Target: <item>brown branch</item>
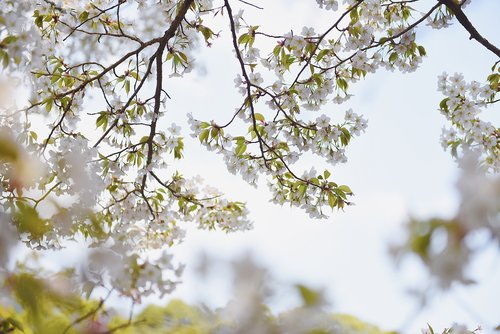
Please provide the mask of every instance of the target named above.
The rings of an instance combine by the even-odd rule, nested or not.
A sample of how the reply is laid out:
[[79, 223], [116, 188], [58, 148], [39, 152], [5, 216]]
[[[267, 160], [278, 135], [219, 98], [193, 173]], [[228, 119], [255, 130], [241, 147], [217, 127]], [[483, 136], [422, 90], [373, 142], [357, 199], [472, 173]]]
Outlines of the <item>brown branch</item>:
[[110, 31], [100, 32], [95, 32], [89, 31], [82, 29], [73, 27], [67, 23], [60, 20], [61, 24], [62, 24], [73, 30], [75, 32], [79, 32], [87, 35], [94, 36], [98, 36], [99, 38], [104, 37], [108, 37], [125, 38], [141, 44], [143, 43], [140, 39], [134, 36], [122, 33], [120, 34], [114, 33], [108, 32]]
[[240, 2], [253, 7], [258, 9], [262, 10], [265, 8], [256, 5], [247, 1], [243, 0], [239, 0], [239, 2]]
[[107, 67], [100, 73], [95, 76], [90, 78], [86, 80], [78, 86], [70, 90], [56, 94], [54, 98], [60, 98], [77, 92], [84, 89], [88, 84], [103, 77], [105, 75], [112, 70], [113, 70], [129, 58], [139, 53], [146, 48], [159, 42], [159, 39], [153, 39], [149, 41], [144, 43], [138, 48], [126, 54], [115, 62]]
[[[176, 16], [169, 27], [159, 41], [159, 45], [154, 57], [156, 57], [156, 85], [154, 99], [153, 119], [152, 117], [149, 137], [147, 142], [148, 148], [146, 163], [146, 168], [151, 164], [153, 156], [153, 140], [156, 133], [156, 126], [160, 111], [163, 75], [162, 68], [162, 56], [165, 48], [168, 42], [175, 34], [190, 7], [195, 0], [185, 0], [180, 7]], [[146, 184], [147, 174], [145, 174], [142, 181], [142, 190], [144, 190]]]
[[[171, 187], [171, 183], [169, 184], [166, 183], [161, 180], [154, 172], [151, 171], [149, 172], [157, 182], [168, 190], [172, 195], [173, 196], [178, 199], [183, 199], [193, 204], [200, 205], [201, 207], [205, 207], [200, 201], [206, 199], [198, 199], [189, 197], [182, 194]], [[214, 199], [212, 198], [207, 198], [210, 199]], [[215, 198], [219, 196], [214, 197]]]
[[[63, 41], [65, 41], [79, 28], [88, 22], [98, 17], [106, 12], [111, 10], [121, 5], [121, 1], [119, 1], [118, 4], [112, 6], [104, 10], [98, 10], [101, 11], [97, 14], [93, 16], [89, 17], [85, 20], [83, 21], [71, 30], [69, 34], [65, 37], [64, 36]], [[98, 8], [94, 6], [94, 7], [98, 9]]]
[[[150, 73], [155, 55], [153, 55], [150, 59], [145, 73], [139, 84], [134, 90], [132, 94], [129, 98], [127, 102], [119, 111], [119, 113], [123, 113], [126, 110], [133, 100], [138, 94]], [[105, 139], [114, 127], [118, 125], [118, 118], [114, 120], [114, 121], [93, 146], [94, 148], [98, 146], [101, 142], [101, 141]], [[99, 79], [98, 82], [100, 83]]]
[[62, 184], [62, 181], [59, 181], [46, 192], [43, 196], [36, 200], [35, 199], [35, 203], [33, 207], [35, 209], [36, 209], [40, 202], [41, 202], [50, 195], [50, 193], [54, 190], [60, 185]]
[[458, 21], [470, 34], [469, 39], [474, 39], [496, 55], [498, 57], [500, 57], [500, 49], [491, 43], [479, 33], [470, 21], [462, 10], [460, 6], [452, 0], [440, 0], [439, 2], [447, 6], [450, 11], [454, 14]]
[[269, 148], [269, 147], [262, 137], [258, 130], [255, 115], [255, 110], [251, 92], [251, 82], [248, 74], [246, 70], [245, 65], [238, 44], [238, 39], [236, 33], [235, 25], [231, 7], [229, 4], [228, 0], [224, 0], [225, 6], [227, 8], [230, 27], [232, 37], [232, 41], [235, 52], [240, 65], [241, 71], [246, 83], [246, 91], [248, 103], [250, 108], [251, 115], [253, 128], [257, 136], [262, 159], [266, 168], [270, 169], [267, 159], [265, 155], [264, 145]]
[[69, 101], [66, 106], [67, 107], [63, 107], [63, 113], [60, 119], [57, 123], [57, 124], [53, 126], [48, 136], [45, 140], [41, 151], [42, 155], [44, 153], [49, 143], [49, 142], [53, 135], [55, 131], [58, 127], [61, 127], [62, 122], [63, 122], [66, 115], [69, 111], [71, 108], [75, 94], [73, 93], [70, 100]]

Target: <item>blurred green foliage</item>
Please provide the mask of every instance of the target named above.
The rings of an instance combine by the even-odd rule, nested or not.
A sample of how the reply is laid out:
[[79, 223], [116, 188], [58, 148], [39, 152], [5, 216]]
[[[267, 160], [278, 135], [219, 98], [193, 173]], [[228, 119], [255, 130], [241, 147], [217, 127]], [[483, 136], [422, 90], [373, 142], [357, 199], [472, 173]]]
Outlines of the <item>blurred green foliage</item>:
[[[172, 300], [165, 306], [149, 305], [128, 320], [111, 309], [105, 307], [105, 300], [84, 300], [77, 293], [65, 291], [60, 287], [65, 285], [65, 277], [48, 280], [43, 280], [28, 272], [24, 272], [20, 274], [10, 276], [5, 282], [4, 290], [8, 291], [15, 297], [15, 304], [10, 306], [0, 305], [0, 334], [12, 333], [39, 334], [102, 334], [106, 333], [129, 334], [191, 334], [214, 333], [242, 333], [238, 325], [239, 319], [229, 319], [221, 317], [221, 313], [202, 307], [189, 305], [180, 300]], [[326, 315], [330, 321], [325, 328], [318, 327], [302, 332], [306, 334], [332, 333], [355, 334], [389, 334], [370, 324], [366, 323], [351, 315], [339, 314]], [[280, 324], [280, 316], [272, 316], [266, 307], [262, 307], [258, 313], [256, 321], [265, 323], [266, 333], [283, 333]], [[310, 307], [306, 303], [303, 307], [289, 311], [291, 315]], [[301, 286], [301, 292], [308, 288]]]

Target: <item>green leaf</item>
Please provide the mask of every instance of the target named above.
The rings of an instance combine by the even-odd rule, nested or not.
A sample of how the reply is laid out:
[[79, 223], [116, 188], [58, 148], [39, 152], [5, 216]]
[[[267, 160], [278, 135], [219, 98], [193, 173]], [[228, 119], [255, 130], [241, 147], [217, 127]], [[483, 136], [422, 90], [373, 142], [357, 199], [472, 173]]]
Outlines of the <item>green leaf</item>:
[[318, 53], [316, 57], [317, 61], [319, 61], [331, 51], [328, 49], [324, 49], [322, 50]]
[[18, 37], [13, 35], [8, 35], [10, 36], [5, 37], [0, 44], [4, 44], [3, 45], [12, 43], [13, 42], [17, 41]]
[[133, 71], [132, 71], [128, 74], [136, 80], [140, 80], [140, 77], [137, 72]]
[[237, 156], [241, 156], [246, 150], [247, 149], [247, 145], [243, 143], [239, 145], [236, 148], [235, 153]]
[[124, 85], [125, 91], [127, 94], [130, 92], [130, 81], [128, 80], [126, 80]]
[[300, 284], [296, 285], [296, 286], [300, 293], [302, 299], [306, 307], [307, 306], [313, 306], [319, 304], [322, 299], [322, 297], [320, 293], [316, 291], [312, 290], [305, 286]]
[[189, 62], [188, 61], [188, 59], [186, 55], [182, 52], [178, 52], [178, 54], [180, 57], [184, 62], [185, 63]]
[[442, 100], [439, 105], [441, 110], [448, 111], [448, 108], [447, 103], [449, 100], [449, 98], [446, 98]]
[[347, 128], [342, 127], [340, 129], [342, 133], [340, 137], [342, 145], [345, 146], [347, 146], [348, 145], [351, 138], [351, 134], [349, 132]]
[[0, 137], [0, 161], [8, 161], [15, 162], [18, 158], [19, 153], [18, 152], [16, 144], [12, 141], [6, 138], [4, 138]]
[[410, 9], [406, 6], [405, 6], [402, 11], [403, 15], [403, 19], [406, 20], [411, 16], [411, 12]]
[[35, 18], [35, 25], [40, 28], [43, 28], [43, 16], [40, 15]]
[[346, 80], [340, 77], [338, 77], [336, 81], [337, 85], [341, 90], [345, 92], [347, 90], [348, 86], [348, 84]]
[[204, 142], [205, 140], [205, 143], [208, 139], [210, 132], [210, 130], [209, 129], [205, 129], [200, 132], [199, 137], [200, 142]]
[[495, 73], [488, 75], [487, 80], [489, 81], [490, 85], [493, 89], [494, 90], [496, 90], [500, 81], [500, 74]]
[[10, 59], [9, 55], [4, 51], [0, 49], [0, 57], [2, 60], [2, 64], [5, 69], [8, 66]]
[[215, 127], [214, 126], [211, 130], [211, 137], [215, 139], [216, 138], [218, 137], [219, 133], [219, 129]]
[[346, 185], [342, 185], [337, 188], [341, 190], [345, 193], [348, 194], [352, 194], [352, 192], [350, 188], [351, 187], [349, 187]]
[[106, 127], [105, 124], [107, 124], [107, 115], [105, 113], [101, 113], [99, 117], [96, 120], [96, 128], [98, 128], [102, 125], [104, 129]]
[[261, 122], [265, 121], [265, 119], [263, 115], [259, 113], [255, 113], [254, 116], [257, 121], [263, 121]]
[[80, 23], [81, 22], [86, 21], [88, 19], [89, 15], [90, 14], [86, 11], [83, 11], [79, 16]]
[[24, 329], [21, 323], [17, 320], [11, 317], [9, 317], [5, 320], [9, 323], [15, 328], [19, 330], [24, 333]]
[[45, 103], [45, 108], [47, 112], [50, 112], [52, 108], [53, 104], [53, 100], [52, 98], [48, 98]]
[[422, 46], [418, 46], [418, 49], [420, 56], [424, 56], [426, 55], [426, 51], [424, 47]]
[[278, 46], [277, 44], [273, 50], [273, 53], [275, 57], [279, 57], [278, 56], [281, 50], [282, 46], [278, 44]]
[[206, 42], [208, 42], [209, 39], [212, 38], [213, 34], [214, 34], [212, 30], [205, 26], [200, 25], [197, 29], [201, 32]]
[[19, 233], [29, 233], [32, 239], [37, 240], [42, 238], [46, 233], [52, 229], [50, 225], [47, 220], [42, 219], [39, 215], [36, 209], [26, 205], [20, 205], [18, 213], [16, 211], [15, 220]]
[[174, 148], [174, 157], [175, 159], [179, 159], [183, 158], [183, 156], [182, 152], [184, 148], [184, 144], [181, 137], [180, 139], [179, 137], [178, 141], [178, 145]]
[[389, 57], [389, 61], [392, 63], [396, 61], [398, 57], [398, 54], [396, 52], [392, 52], [394, 53], [391, 53]]
[[299, 190], [299, 194], [300, 196], [298, 197], [302, 198], [305, 194], [307, 190], [307, 185], [303, 183], [299, 186], [298, 192]]
[[238, 39], [238, 44], [247, 44], [250, 38], [248, 34], [246, 33], [244, 34], [242, 34]]
[[12, 281], [14, 285], [14, 291], [16, 298], [23, 307], [29, 310], [30, 314], [37, 318], [40, 316], [42, 311], [44, 298], [43, 299], [43, 294], [46, 288], [41, 280], [37, 279], [31, 275], [26, 273], [22, 273], [22, 274], [15, 276]]
[[329, 192], [328, 195], [328, 202], [329, 206], [333, 209], [336, 206], [337, 202], [337, 198], [333, 193]]
[[352, 25], [356, 23], [359, 19], [359, 17], [357, 9], [352, 9], [350, 13], [351, 23], [350, 25]]

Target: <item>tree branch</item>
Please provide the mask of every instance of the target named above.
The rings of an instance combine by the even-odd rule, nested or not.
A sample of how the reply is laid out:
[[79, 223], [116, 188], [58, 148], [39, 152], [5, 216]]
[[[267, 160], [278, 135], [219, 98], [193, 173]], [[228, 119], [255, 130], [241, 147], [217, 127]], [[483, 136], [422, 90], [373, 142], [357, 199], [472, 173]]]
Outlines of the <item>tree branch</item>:
[[[194, 0], [185, 0], [180, 7], [176, 16], [169, 27], [159, 41], [159, 46], [154, 56], [156, 57], [156, 85], [154, 99], [154, 108], [153, 113], [154, 113], [151, 124], [149, 137], [147, 142], [148, 150], [146, 164], [146, 168], [151, 164], [153, 157], [153, 140], [156, 133], [156, 127], [158, 118], [160, 111], [163, 75], [162, 68], [163, 63], [162, 58], [163, 52], [169, 40], [174, 37], [177, 30], [180, 27], [181, 23]], [[142, 189], [144, 189], [146, 184], [147, 174], [145, 174], [142, 181]]]
[[464, 13], [459, 5], [452, 0], [440, 0], [439, 2], [447, 6], [449, 10], [453, 12], [459, 22], [470, 34], [469, 39], [474, 39], [496, 55], [498, 57], [500, 57], [500, 49], [491, 43], [479, 33]]

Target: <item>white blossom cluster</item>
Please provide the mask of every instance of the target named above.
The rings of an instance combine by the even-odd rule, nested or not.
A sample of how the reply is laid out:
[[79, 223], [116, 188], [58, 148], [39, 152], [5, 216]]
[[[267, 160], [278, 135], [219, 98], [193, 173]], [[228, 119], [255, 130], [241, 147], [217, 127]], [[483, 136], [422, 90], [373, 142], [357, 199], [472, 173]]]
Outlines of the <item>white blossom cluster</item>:
[[[416, 34], [410, 20], [413, 9], [405, 4], [372, 0], [367, 1], [345, 1], [347, 15], [322, 34], [317, 34], [313, 27], [304, 27], [300, 34], [288, 32], [281, 36], [269, 36], [258, 31], [259, 27], [250, 25], [244, 19], [242, 10], [232, 16], [231, 29], [235, 32], [236, 56], [242, 68], [234, 80], [235, 86], [245, 100], [235, 111], [233, 118], [224, 125], [214, 121], [204, 121], [189, 119], [193, 137], [198, 137], [201, 143], [208, 149], [222, 154], [230, 172], [239, 175], [250, 184], [256, 185], [259, 174], [266, 174], [271, 178], [270, 185], [273, 191], [273, 201], [277, 203], [289, 203], [303, 208], [315, 218], [325, 217], [323, 210], [325, 206], [341, 208], [350, 203], [347, 199], [353, 192], [342, 192], [334, 181], [319, 181], [318, 175], [302, 177], [292, 169], [292, 164], [306, 151], [322, 157], [332, 165], [348, 161], [344, 152], [351, 139], [366, 130], [367, 121], [349, 110], [341, 123], [334, 123], [335, 115], [308, 116], [308, 114], [321, 110], [329, 102], [343, 103], [351, 96], [348, 92], [349, 85], [382, 67], [409, 72], [417, 69], [426, 50], [416, 43]], [[259, 41], [266, 38], [276, 39], [277, 45], [266, 57], [259, 47]], [[231, 129], [237, 116], [244, 121], [249, 130], [244, 136]], [[337, 1], [316, 1], [321, 8], [337, 10]], [[268, 82], [269, 73], [274, 81]]]
[[[24, 1], [5, 1], [0, 6], [0, 59], [11, 73], [29, 73], [31, 97], [27, 109], [29, 118], [13, 117], [1, 117], [1, 124], [12, 128], [19, 140], [25, 144], [30, 154], [39, 155], [44, 167], [43, 176], [37, 176], [37, 186], [30, 189], [33, 197], [24, 198], [20, 190], [28, 185], [25, 165], [0, 162], [2, 208], [12, 216], [21, 238], [28, 246], [38, 249], [57, 249], [68, 246], [73, 238], [84, 239], [90, 247], [105, 250], [114, 255], [115, 267], [106, 267], [96, 262], [91, 265], [103, 272], [93, 278], [93, 285], [107, 285], [120, 291], [135, 298], [155, 292], [169, 293], [175, 285], [173, 280], [162, 278], [164, 272], [175, 270], [166, 259], [153, 261], [142, 256], [145, 250], [165, 249], [182, 241], [185, 234], [182, 222], [193, 221], [201, 228], [237, 231], [251, 228], [244, 203], [229, 201], [211, 187], [203, 187], [200, 180], [190, 180], [173, 171], [168, 171], [166, 156], [181, 159], [184, 145], [180, 127], [172, 123], [165, 132], [159, 129], [148, 137], [144, 126], [154, 127], [163, 115], [168, 94], [163, 89], [160, 98], [161, 110], [155, 111], [159, 103], [137, 87], [154, 83], [151, 67], [156, 70], [153, 48], [177, 16], [177, 1], [151, 1], [121, 2], [102, 0], [84, 2], [71, 0], [34, 2]], [[172, 66], [165, 76], [178, 76], [189, 72], [193, 65], [193, 51], [202, 36], [208, 44], [214, 33], [203, 24], [202, 17], [212, 9], [212, 0], [201, 0], [189, 8], [184, 19], [170, 38], [161, 61]], [[94, 117], [97, 127], [107, 133], [97, 141], [88, 130], [89, 115]], [[137, 50], [137, 57], [119, 60], [114, 52], [118, 50]], [[88, 111], [86, 105], [100, 96], [103, 105], [98, 112]], [[40, 114], [49, 125], [49, 130], [44, 132], [31, 125], [39, 121]], [[149, 20], [137, 20], [137, 8]], [[22, 221], [28, 215], [38, 226]], [[24, 204], [18, 208], [13, 203], [20, 198]]]
[[494, 101], [497, 91], [493, 89], [491, 83], [481, 84], [476, 81], [466, 82], [462, 74], [457, 73], [450, 75], [443, 73], [438, 80], [438, 90], [443, 93], [446, 97], [440, 104], [440, 109], [442, 113], [453, 126], [443, 130], [441, 137], [441, 142], [444, 149], [450, 148], [455, 157], [462, 158], [464, 153], [471, 152], [481, 157], [485, 164], [486, 168], [496, 172], [500, 171], [500, 134], [499, 129], [489, 122], [480, 119], [480, 114], [483, 108], [485, 108]]
[[[228, 135], [214, 123], [210, 124], [196, 120], [189, 114], [189, 121], [192, 131], [192, 136], [200, 138], [201, 143], [209, 149], [223, 155], [229, 172], [233, 174], [239, 174], [246, 181], [252, 185], [256, 186], [260, 174], [265, 174], [275, 178], [280, 178], [282, 174], [287, 172], [287, 165], [293, 165], [303, 153], [310, 152], [323, 157], [333, 165], [347, 161], [343, 148], [352, 136], [358, 136], [367, 127], [367, 121], [349, 109], [345, 115], [343, 124], [331, 125], [329, 116], [323, 115], [319, 116], [316, 120], [305, 125], [307, 133], [299, 132], [287, 127], [290, 123], [272, 121], [268, 122], [262, 121], [259, 129], [261, 137], [266, 139], [271, 145], [270, 152], [265, 155], [265, 159], [258, 159], [258, 152], [246, 151], [246, 147], [251, 145], [253, 138], [232, 137]], [[310, 213], [311, 217], [318, 218], [324, 218], [323, 210], [324, 206], [332, 206], [332, 195], [328, 196], [327, 190], [333, 190], [335, 184], [326, 180], [328, 176], [320, 176], [320, 179], [324, 178], [324, 184], [319, 185], [317, 172], [313, 169], [308, 173], [303, 174], [301, 178], [305, 185], [309, 183], [303, 192], [284, 187], [282, 183], [277, 186], [270, 182], [270, 186], [273, 191], [273, 202], [280, 204], [289, 203], [302, 208]], [[267, 160], [271, 161], [278, 152], [281, 163], [275, 165], [267, 164]], [[344, 193], [350, 194], [350, 188], [346, 191], [339, 189], [335, 196], [339, 196], [345, 199]], [[243, 119], [247, 124], [251, 125], [251, 118], [243, 115]], [[210, 138], [204, 138], [210, 133], [217, 131], [217, 135]]]
[[23, 0], [19, 1], [4, 0], [0, 7], [0, 39], [2, 47], [0, 49], [0, 62], [10, 71], [17, 70], [26, 71], [28, 66], [32, 68], [42, 67], [44, 56], [50, 54], [53, 50], [53, 45], [42, 38], [41, 34], [37, 27], [31, 23], [32, 19], [29, 14], [36, 8], [35, 2]]
[[427, 25], [433, 28], [434, 29], [439, 29], [446, 28], [450, 26], [451, 26], [454, 16], [450, 13], [445, 11], [439, 10], [435, 15], [431, 17], [431, 16], [427, 18]]
[[[427, 18], [427, 25], [435, 29], [440, 29], [449, 27], [452, 23], [453, 17], [454, 19], [454, 14], [450, 11], [446, 10], [444, 6], [442, 6], [432, 15]], [[466, 7], [472, 0], [463, 0], [461, 1], [457, 1], [462, 9]]]
[[180, 281], [179, 279], [184, 269], [184, 265], [174, 265], [172, 255], [164, 251], [160, 255], [155, 258], [151, 257], [147, 258], [134, 254], [128, 257], [124, 257], [117, 253], [115, 248], [99, 248], [91, 253], [87, 259], [88, 264], [85, 268], [83, 285], [88, 289], [108, 283], [115, 289], [117, 289], [122, 295], [130, 297], [140, 303], [142, 298], [149, 296], [153, 294], [161, 298], [163, 296], [172, 292]]
[[338, 1], [336, 0], [316, 0], [320, 8], [324, 8], [326, 10], [331, 10], [336, 11], [338, 8]]
[[[472, 334], [479, 333], [482, 329], [479, 327], [473, 330], [469, 330], [465, 325], [455, 323], [449, 328], [445, 328], [442, 333], [443, 334]], [[437, 333], [432, 327], [428, 326], [428, 328], [424, 328], [421, 330], [422, 334], [432, 334]]]

